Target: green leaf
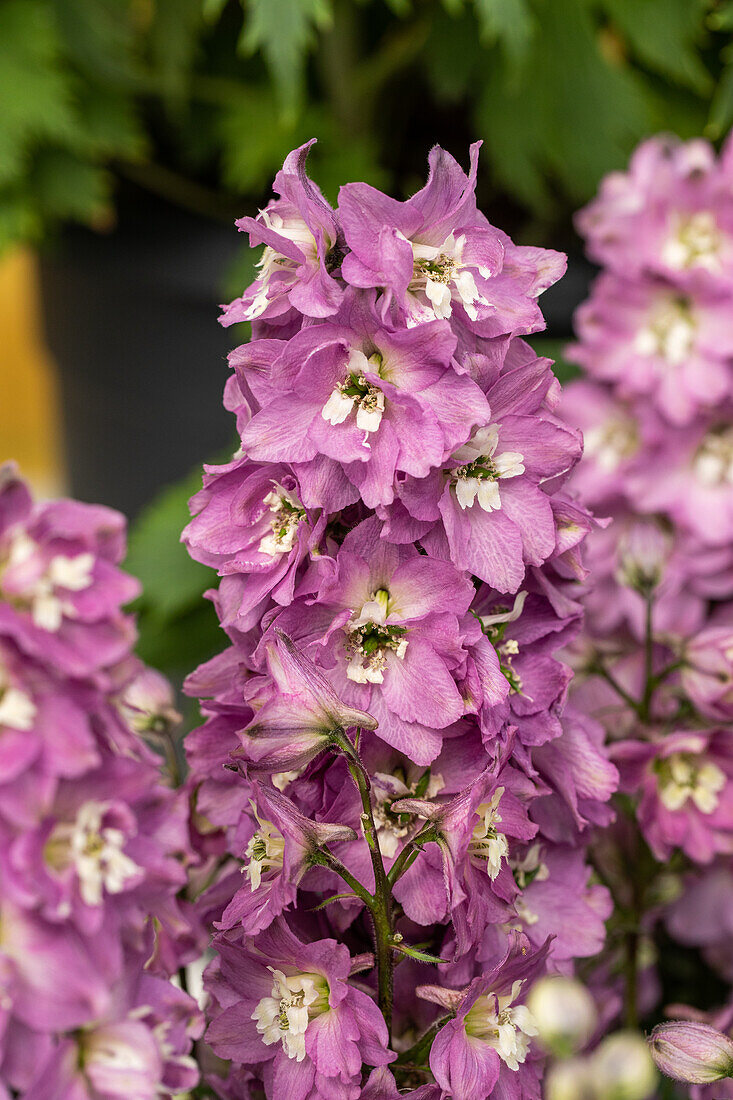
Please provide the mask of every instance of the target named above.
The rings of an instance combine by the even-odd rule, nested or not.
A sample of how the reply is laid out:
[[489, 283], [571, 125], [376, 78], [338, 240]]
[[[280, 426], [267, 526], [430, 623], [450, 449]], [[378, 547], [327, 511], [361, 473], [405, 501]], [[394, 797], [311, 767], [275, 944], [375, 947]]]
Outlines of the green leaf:
[[192, 62], [196, 52], [203, 14], [201, 0], [155, 0], [153, 19], [148, 34], [151, 58], [160, 82], [161, 90], [169, 106], [174, 106], [182, 100], [186, 91]]
[[110, 195], [110, 182], [107, 173], [95, 165], [83, 162], [66, 150], [47, 148], [38, 151], [29, 176], [29, 189], [47, 216], [86, 222], [106, 220], [109, 211]]
[[314, 31], [326, 29], [331, 19], [331, 0], [242, 0], [246, 16], [241, 42], [243, 51], [251, 53], [261, 51], [270, 70], [283, 106], [292, 111], [297, 103], [302, 85], [305, 57], [314, 40]]
[[514, 76], [526, 59], [530, 41], [535, 30], [535, 23], [528, 0], [474, 0], [474, 4], [483, 42], [492, 45], [498, 42], [504, 50]]
[[392, 943], [394, 949], [399, 951], [403, 954], [418, 961], [433, 964], [444, 963], [448, 961], [437, 956], [424, 951], [417, 948], [399, 943]]
[[6, 0], [0, 7], [0, 184], [18, 177], [25, 166], [31, 141], [43, 137], [72, 136], [74, 131], [74, 115], [72, 107], [70, 83], [60, 61], [61, 48], [51, 7], [40, 0]]
[[707, 136], [714, 140], [726, 133], [733, 124], [733, 49], [729, 46], [723, 52], [724, 66], [710, 106], [709, 118], [705, 130]]
[[536, 10], [540, 32], [532, 39], [524, 71], [526, 78], [516, 87], [508, 85], [505, 65], [494, 51], [498, 64], [487, 63], [487, 75], [475, 114], [490, 151], [494, 173], [510, 193], [547, 216], [557, 205], [557, 190], [576, 206], [591, 196], [603, 174], [626, 163], [629, 153], [640, 136], [649, 130], [652, 114], [641, 76], [615, 63], [602, 52], [588, 0], [537, 0]]
[[132, 527], [125, 569], [141, 580], [143, 588], [140, 604], [158, 620], [166, 620], [194, 608], [199, 604], [206, 589], [216, 585], [216, 575], [211, 569], [193, 561], [180, 540], [181, 533], [189, 518], [188, 499], [201, 488], [201, 476], [198, 471], [184, 480], [164, 490], [142, 513]]
[[700, 48], [705, 36], [705, 15], [710, 6], [708, 0], [603, 0], [603, 5], [611, 20], [626, 39], [630, 48], [642, 64], [701, 95], [708, 95], [712, 87], [712, 79], [700, 56]]

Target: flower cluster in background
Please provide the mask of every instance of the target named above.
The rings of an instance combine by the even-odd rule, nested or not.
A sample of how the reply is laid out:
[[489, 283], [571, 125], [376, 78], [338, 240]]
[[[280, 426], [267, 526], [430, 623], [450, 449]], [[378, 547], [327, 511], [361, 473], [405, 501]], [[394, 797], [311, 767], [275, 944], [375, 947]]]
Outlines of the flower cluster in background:
[[114, 511], [67, 500], [35, 505], [12, 466], [0, 467], [0, 1096], [39, 1100], [86, 1100], [170, 1096], [194, 1086], [199, 1074], [189, 1051], [202, 1026], [196, 1002], [168, 980], [197, 948], [194, 928], [177, 895], [187, 881], [186, 801], [161, 780], [159, 757], [140, 735], [163, 736], [176, 719], [167, 682], [133, 658], [134, 624], [120, 608], [137, 594], [137, 583], [117, 568], [125, 549], [124, 519]]
[[[623, 818], [597, 840], [596, 863], [615, 896], [616, 932], [609, 937], [608, 974], [623, 972], [628, 1021], [659, 1006], [669, 991], [657, 976], [654, 942], [666, 937], [703, 953], [713, 997], [723, 999], [733, 977], [732, 875], [733, 831], [733, 295], [733, 146], [729, 141], [719, 158], [706, 142], [655, 138], [639, 146], [626, 173], [613, 173], [576, 220], [592, 258], [604, 267], [577, 318], [578, 343], [568, 352], [587, 376], [565, 388], [561, 415], [585, 434], [585, 455], [572, 483], [587, 505], [613, 522], [590, 533], [585, 550], [593, 587], [585, 599], [585, 632], [574, 642], [574, 707], [605, 727], [611, 757], [620, 770]], [[684, 1057], [706, 1059], [705, 1023], [690, 1027], [687, 1054], [669, 1055], [685, 1029], [675, 1023], [653, 1043], [660, 1068], [702, 1089], [701, 1096], [732, 1096], [730, 1082], [706, 1091], [703, 1085], [726, 1073], [688, 1074]], [[720, 1027], [730, 1027], [731, 1001], [706, 1019]], [[677, 1005], [669, 1013], [703, 1020], [700, 1012]]]
[[202, 700], [206, 723], [187, 738], [195, 846], [201, 857], [200, 917], [215, 926], [215, 958], [207, 971], [209, 1044], [223, 1060], [207, 1077], [221, 1097], [308, 1100], [420, 1098], [538, 1097], [545, 1052], [526, 998], [535, 980], [549, 971], [572, 975], [574, 963], [601, 950], [612, 902], [606, 887], [592, 879], [585, 851], [593, 827], [608, 824], [619, 773], [606, 756], [601, 725], [563, 708], [571, 672], [555, 653], [577, 635], [582, 623], [580, 546], [594, 521], [562, 488], [581, 454], [581, 437], [556, 416], [560, 390], [549, 360], [538, 358], [522, 337], [544, 327], [536, 297], [564, 273], [564, 256], [540, 248], [516, 246], [477, 210], [474, 193], [479, 147], [472, 147], [469, 175], [440, 147], [431, 152], [428, 184], [401, 203], [364, 184], [345, 185], [333, 210], [305, 173], [308, 144], [290, 154], [275, 181], [276, 200], [238, 227], [264, 248], [256, 281], [224, 312], [224, 323], [251, 322], [253, 339], [233, 352], [224, 405], [236, 415], [242, 448], [227, 465], [207, 468], [184, 538], [192, 555], [220, 573], [213, 601], [230, 646], [189, 678], [188, 691]]

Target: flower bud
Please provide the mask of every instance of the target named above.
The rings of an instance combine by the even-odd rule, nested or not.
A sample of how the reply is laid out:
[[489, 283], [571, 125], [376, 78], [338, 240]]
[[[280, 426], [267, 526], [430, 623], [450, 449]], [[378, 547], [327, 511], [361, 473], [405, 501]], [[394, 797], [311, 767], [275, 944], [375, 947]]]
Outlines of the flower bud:
[[597, 1022], [597, 1014], [594, 1001], [590, 993], [578, 980], [559, 976], [541, 978], [532, 988], [527, 999], [527, 1005], [535, 1020], [541, 1045], [557, 1057], [565, 1058], [583, 1048], [594, 1032]]
[[660, 583], [669, 551], [669, 539], [655, 522], [646, 520], [634, 523], [620, 540], [618, 550], [618, 567], [616, 576], [619, 583], [632, 588], [644, 595], [649, 595]]
[[544, 1083], [544, 1092], [545, 1100], [595, 1100], [595, 1093], [589, 1059], [575, 1058], [558, 1062], [551, 1066], [546, 1073]]
[[620, 1031], [604, 1039], [598, 1047], [590, 1060], [594, 1091], [597, 1100], [646, 1100], [655, 1089], [657, 1082], [656, 1070], [646, 1042], [642, 1035], [634, 1031]]
[[677, 1080], [697, 1084], [704, 1084], [733, 1076], [733, 1039], [709, 1025], [696, 1022], [676, 1021], [658, 1025], [652, 1032], [649, 1042], [653, 1058], [657, 1066], [664, 1074]]
[[683, 689], [700, 712], [710, 718], [726, 721], [733, 718], [733, 626], [716, 626], [702, 631], [688, 643], [685, 649], [681, 678]]

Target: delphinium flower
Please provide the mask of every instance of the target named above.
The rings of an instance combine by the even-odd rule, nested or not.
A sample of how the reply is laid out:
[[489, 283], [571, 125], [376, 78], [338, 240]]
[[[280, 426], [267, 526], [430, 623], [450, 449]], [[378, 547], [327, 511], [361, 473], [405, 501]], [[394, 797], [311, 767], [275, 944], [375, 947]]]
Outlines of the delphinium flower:
[[569, 353], [588, 376], [567, 386], [560, 409], [566, 421], [584, 432], [586, 453], [570, 486], [609, 524], [592, 532], [585, 545], [592, 590], [585, 597], [585, 632], [574, 642], [572, 707], [604, 727], [610, 757], [620, 770], [623, 818], [597, 842], [596, 863], [614, 890], [618, 906], [631, 905], [638, 932], [620, 930], [610, 941], [609, 954], [623, 960], [627, 1020], [633, 1026], [640, 1010], [653, 1011], [660, 995], [642, 983], [643, 955], [654, 950], [655, 931], [663, 921], [676, 940], [702, 948], [709, 964], [730, 982], [730, 932], [724, 916], [733, 900], [730, 866], [733, 802], [731, 685], [733, 681], [733, 475], [731, 421], [733, 406], [733, 282], [733, 183], [730, 139], [718, 157], [708, 143], [655, 137], [638, 147], [627, 172], [611, 174], [576, 220], [592, 258], [605, 267], [577, 315], [577, 342]]
[[141, 738], [177, 721], [168, 684], [131, 655], [135, 623], [121, 608], [137, 591], [137, 583], [118, 568], [125, 549], [124, 520], [116, 512], [70, 501], [35, 504], [13, 466], [0, 469], [0, 958], [1, 1012], [0, 1085], [29, 1100], [93, 1100], [116, 1096], [171, 1096], [195, 1084], [199, 1073], [190, 1055], [192, 1041], [202, 1030], [197, 1004], [169, 981], [195, 948], [196, 933], [178, 896], [186, 884], [186, 864], [190, 861], [185, 800], [161, 775], [161, 758]]
[[[232, 352], [224, 405], [235, 415], [241, 446], [230, 463], [207, 470], [183, 537], [192, 556], [216, 569], [221, 581], [211, 595], [229, 645], [188, 678], [188, 692], [200, 699], [205, 722], [187, 738], [199, 917], [216, 930], [206, 984], [211, 994], [208, 1042], [230, 1065], [208, 1076], [221, 1097], [314, 1100], [424, 1098], [483, 1095], [493, 1086], [504, 1096], [537, 1098], [543, 1056], [524, 1002], [534, 977], [599, 951], [610, 900], [584, 858], [592, 826], [610, 819], [607, 802], [619, 779], [593, 726], [562, 723], [570, 671], [556, 655], [581, 629], [582, 542], [595, 521], [563, 488], [581, 454], [581, 434], [557, 417], [560, 389], [551, 367], [521, 337], [545, 326], [536, 298], [565, 270], [563, 255], [514, 243], [478, 211], [475, 198], [478, 146], [471, 147], [469, 174], [440, 147], [431, 151], [427, 186], [403, 203], [362, 184], [347, 184], [332, 208], [304, 172], [309, 143], [290, 155], [275, 182], [277, 197], [255, 218], [238, 223], [264, 251], [257, 281], [224, 313], [224, 322], [252, 321], [252, 340]], [[464, 1079], [454, 1068], [474, 1046], [482, 1074]], [[416, 983], [440, 991], [415, 1004]]]

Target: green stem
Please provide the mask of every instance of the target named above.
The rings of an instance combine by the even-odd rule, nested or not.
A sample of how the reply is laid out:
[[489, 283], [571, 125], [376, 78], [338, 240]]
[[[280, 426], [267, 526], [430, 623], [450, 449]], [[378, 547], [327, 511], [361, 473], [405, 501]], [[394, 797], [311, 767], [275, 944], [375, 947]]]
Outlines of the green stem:
[[378, 990], [378, 1002], [391, 1037], [394, 961], [392, 937], [393, 933], [391, 887], [384, 868], [371, 801], [369, 777], [354, 747], [346, 736], [342, 734], [337, 743], [346, 756], [350, 773], [359, 791], [363, 809], [361, 817], [366, 841], [369, 848], [375, 880], [375, 891], [370, 909], [374, 926]]
[[399, 1055], [394, 1066], [400, 1066], [408, 1063], [419, 1067], [425, 1064], [432, 1044], [439, 1030], [448, 1022], [451, 1017], [447, 1016], [436, 1021], [424, 1035], [411, 1047]]
[[387, 876], [389, 883], [392, 887], [414, 862], [422, 849], [423, 844], [434, 838], [431, 834], [433, 829], [432, 823], [428, 822], [413, 839], [406, 844], [395, 861]]
[[648, 722], [650, 717], [652, 700], [655, 688], [655, 683], [653, 667], [654, 650], [653, 627], [653, 597], [649, 594], [646, 598], [645, 636], [644, 652], [645, 656], [645, 683], [643, 696], [638, 713], [642, 721]]
[[313, 852], [310, 857], [312, 863], [328, 867], [342, 878], [354, 893], [369, 909], [373, 910], [375, 903], [375, 899], [366, 889], [348, 870], [339, 859], [326, 849], [321, 849], [317, 852]]
[[596, 673], [601, 676], [624, 702], [640, 716], [641, 706], [642, 704], [633, 698], [622, 686], [599, 659], [589, 670]]

